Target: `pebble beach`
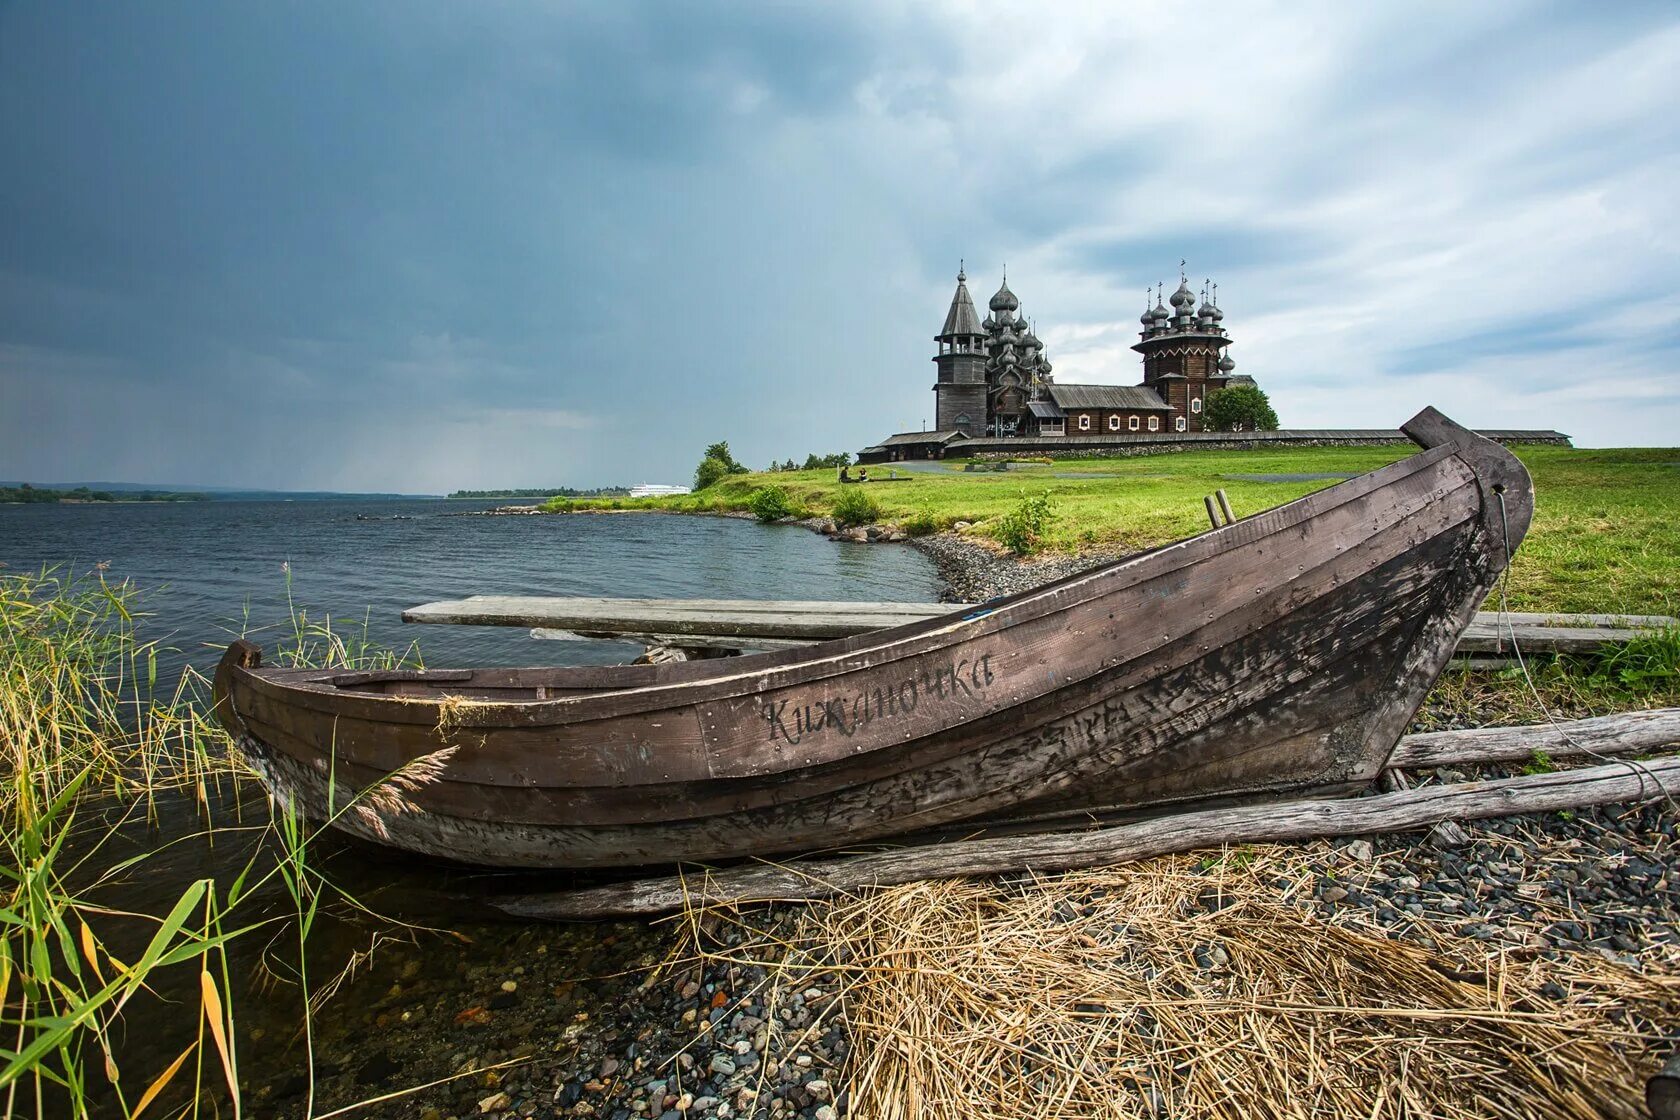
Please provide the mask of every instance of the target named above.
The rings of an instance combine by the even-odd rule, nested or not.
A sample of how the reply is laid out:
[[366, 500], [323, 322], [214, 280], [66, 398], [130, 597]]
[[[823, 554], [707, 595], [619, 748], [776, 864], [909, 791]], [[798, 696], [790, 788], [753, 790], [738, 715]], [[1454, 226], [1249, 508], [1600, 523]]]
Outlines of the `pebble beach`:
[[[452, 1117], [768, 1118], [830, 1120], [853, 1114], [847, 1088], [879, 1038], [859, 1038], [851, 997], [859, 978], [805, 906], [766, 906], [644, 923], [505, 926], [490, 957], [480, 947], [430, 935], [384, 948], [337, 998], [361, 1001], [361, 1017], [338, 1016], [343, 1037], [318, 1039], [320, 1100], [347, 1102], [442, 1078], [445, 1082], [374, 1105], [360, 1113], [437, 1120]], [[1601, 999], [1601, 993], [1571, 986], [1570, 969], [1583, 960], [1672, 988], [1680, 1008], [1680, 810], [1670, 798], [1635, 807], [1617, 806], [1439, 826], [1427, 833], [1369, 836], [1291, 846], [1279, 858], [1284, 869], [1249, 886], [1311, 921], [1415, 947], [1439, 958], [1447, 972], [1485, 983], [1490, 961], [1532, 961], [1533, 990], [1521, 994], [1536, 1007]], [[1101, 557], [1021, 562], [953, 534], [913, 542], [937, 563], [949, 600], [977, 601], [1018, 591], [1100, 561]], [[1642, 1063], [1680, 1042], [1680, 1017], [1648, 1022], [1631, 1009], [1622, 1017]], [[1173, 1116], [1174, 1086], [1138, 1081], [1115, 1115]], [[1214, 941], [1185, 946], [1195, 967], [1216, 981], [1240, 950]], [[286, 1115], [304, 1088], [295, 1081], [262, 1087], [255, 1100], [266, 1113]], [[1411, 785], [1517, 773], [1516, 767], [1410, 771]], [[1186, 889], [1181, 909], [1219, 911], [1223, 888]], [[457, 962], [452, 976], [435, 961], [441, 952]]]

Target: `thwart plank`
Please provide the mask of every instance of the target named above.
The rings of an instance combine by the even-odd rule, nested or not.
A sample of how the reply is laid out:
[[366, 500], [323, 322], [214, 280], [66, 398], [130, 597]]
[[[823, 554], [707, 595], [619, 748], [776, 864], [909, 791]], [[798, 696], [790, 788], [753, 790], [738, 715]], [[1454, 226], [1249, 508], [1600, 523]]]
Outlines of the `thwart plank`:
[[[861, 634], [960, 611], [984, 611], [984, 605], [880, 602], [634, 599], [483, 595], [424, 604], [403, 612], [404, 622], [520, 626], [562, 635], [625, 638], [659, 644], [775, 648]], [[1536, 652], [1583, 650], [1607, 643], [1626, 642], [1641, 631], [1680, 624], [1667, 616], [1567, 615], [1479, 612], [1460, 640], [1457, 653], [1493, 654], [1510, 652], [1512, 633], [1521, 649]]]

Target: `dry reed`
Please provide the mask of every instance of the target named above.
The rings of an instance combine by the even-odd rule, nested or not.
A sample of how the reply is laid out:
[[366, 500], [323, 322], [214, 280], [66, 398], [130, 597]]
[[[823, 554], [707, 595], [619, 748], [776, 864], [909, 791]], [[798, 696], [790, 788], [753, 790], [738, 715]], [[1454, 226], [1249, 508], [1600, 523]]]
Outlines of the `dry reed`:
[[[1680, 1020], [1680, 959], [1672, 948], [1649, 950], [1638, 971], [1583, 951], [1552, 960], [1525, 949], [1498, 949], [1431, 927], [1435, 950], [1392, 938], [1354, 916], [1329, 921], [1304, 903], [1327, 850], [1314, 846], [1247, 849], [1221, 857], [1171, 856], [1100, 871], [1016, 882], [957, 880], [915, 883], [810, 907], [799, 920], [798, 954], [782, 939], [754, 930], [728, 960], [752, 958], [772, 969], [828, 967], [838, 972], [852, 1052], [846, 1078], [850, 1116], [870, 1120], [959, 1117], [1439, 1117], [1641, 1117], [1643, 1083], [1661, 1061], [1659, 1025]], [[1537, 994], [1549, 982], [1566, 992], [1559, 1000]]]

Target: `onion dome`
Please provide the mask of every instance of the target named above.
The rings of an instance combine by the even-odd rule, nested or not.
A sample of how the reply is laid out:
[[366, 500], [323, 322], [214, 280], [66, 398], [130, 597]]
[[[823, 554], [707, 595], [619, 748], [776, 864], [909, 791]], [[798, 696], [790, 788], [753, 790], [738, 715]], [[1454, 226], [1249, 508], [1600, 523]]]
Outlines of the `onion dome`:
[[1006, 278], [1001, 287], [991, 298], [989, 305], [990, 309], [995, 312], [1014, 312], [1020, 307], [1018, 297], [1008, 288]]
[[1152, 327], [1154, 319], [1154, 311], [1148, 306], [1148, 302], [1146, 299], [1146, 307], [1139, 321], [1146, 329]]
[[982, 329], [987, 332], [991, 331], [997, 326], [997, 322], [991, 316], [987, 316], [981, 325]]
[[1188, 288], [1186, 280], [1181, 279], [1180, 286], [1170, 299], [1170, 303], [1180, 314], [1188, 315], [1195, 302], [1195, 295]]
[[1205, 298], [1197, 313], [1199, 318], [1206, 321], [1215, 321], [1216, 309]]
[[1223, 372], [1228, 373], [1232, 371], [1236, 368], [1236, 362], [1227, 354], [1218, 361], [1218, 368]]
[[1151, 313], [1158, 325], [1164, 325], [1165, 321], [1171, 318], [1171, 314], [1161, 302], [1158, 297], [1156, 305]]
[[1035, 348], [1042, 348], [1042, 343], [1029, 327], [1023, 336], [1022, 341], [1023, 345]]
[[1211, 318], [1216, 323], [1220, 322], [1224, 317], [1223, 311], [1215, 305], [1211, 309]]

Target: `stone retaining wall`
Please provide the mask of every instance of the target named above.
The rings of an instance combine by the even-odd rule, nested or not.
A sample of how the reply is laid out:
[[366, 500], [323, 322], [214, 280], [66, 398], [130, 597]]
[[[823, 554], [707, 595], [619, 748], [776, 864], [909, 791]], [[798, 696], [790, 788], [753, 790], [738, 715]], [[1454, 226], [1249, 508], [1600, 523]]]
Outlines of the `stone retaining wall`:
[[[967, 457], [982, 460], [1005, 460], [1033, 454], [1065, 458], [1131, 457], [1194, 450], [1251, 450], [1275, 447], [1304, 447], [1409, 445], [1413, 442], [1398, 430], [1281, 430], [1265, 432], [1224, 433], [1216, 432], [1133, 435], [958, 440], [946, 449], [947, 458]], [[1502, 444], [1539, 444], [1572, 447], [1569, 436], [1552, 430], [1488, 430], [1477, 433]]]

